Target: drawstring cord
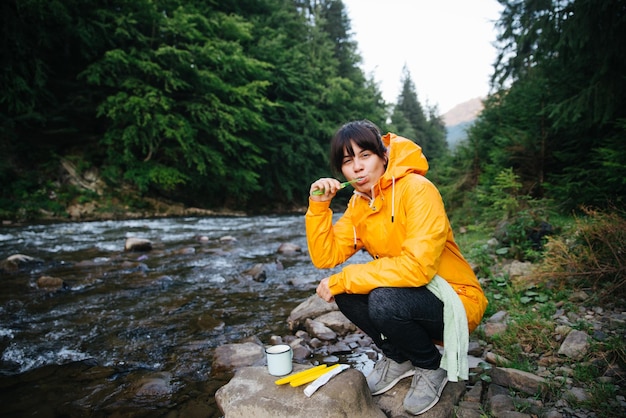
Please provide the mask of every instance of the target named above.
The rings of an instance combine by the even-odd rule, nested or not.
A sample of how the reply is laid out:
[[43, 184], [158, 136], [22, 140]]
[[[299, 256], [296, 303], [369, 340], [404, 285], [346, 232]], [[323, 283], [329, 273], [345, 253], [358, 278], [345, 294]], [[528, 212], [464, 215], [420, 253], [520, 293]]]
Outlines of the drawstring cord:
[[[375, 186], [372, 186], [371, 191], [371, 198], [363, 193], [361, 193], [355, 190], [353, 193], [369, 200], [368, 206], [374, 211], [376, 210], [375, 203]], [[391, 218], [391, 222], [394, 223], [395, 219], [395, 176], [392, 176], [392, 199]], [[353, 225], [353, 235], [354, 249], [357, 250], [357, 236], [356, 229]], [[357, 199], [352, 199], [352, 206], [353, 208]]]
[[394, 222], [395, 214], [395, 176], [392, 176], [392, 207], [391, 220], [392, 224]]
[[369, 206], [374, 212], [376, 209], [375, 205], [374, 207], [375, 201], [375, 186], [372, 186], [371, 189], [371, 196], [369, 204]]

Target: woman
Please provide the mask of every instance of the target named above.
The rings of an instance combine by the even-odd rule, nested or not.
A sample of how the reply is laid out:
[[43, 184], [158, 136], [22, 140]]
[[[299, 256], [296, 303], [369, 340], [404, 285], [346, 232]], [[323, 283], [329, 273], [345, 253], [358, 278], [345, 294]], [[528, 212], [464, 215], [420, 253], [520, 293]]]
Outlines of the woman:
[[[331, 142], [331, 167], [353, 183], [355, 190], [342, 217], [333, 226], [330, 202], [343, 185], [335, 178], [321, 178], [311, 184], [308, 210], [305, 217], [308, 248], [313, 264], [319, 268], [334, 268], [363, 248], [374, 258], [369, 263], [347, 265], [342, 271], [321, 280], [316, 293], [327, 302], [335, 301], [342, 313], [371, 338], [384, 354], [366, 379], [374, 396], [386, 392], [404, 377], [413, 376], [412, 384], [404, 400], [404, 409], [417, 416], [437, 404], [447, 380], [467, 379], [467, 342], [469, 334], [480, 322], [488, 303], [476, 277], [455, 242], [441, 196], [435, 186], [424, 177], [428, 169], [427, 161], [418, 145], [409, 140], [390, 133], [382, 137], [377, 127], [367, 120], [347, 123], [337, 131]], [[446, 371], [442, 367], [442, 357], [435, 343], [441, 341], [445, 344], [444, 357]]]

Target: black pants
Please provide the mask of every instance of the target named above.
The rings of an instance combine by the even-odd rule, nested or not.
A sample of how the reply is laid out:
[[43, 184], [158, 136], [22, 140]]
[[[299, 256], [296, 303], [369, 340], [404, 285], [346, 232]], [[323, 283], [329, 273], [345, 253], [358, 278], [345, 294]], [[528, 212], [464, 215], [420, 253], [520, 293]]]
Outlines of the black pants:
[[432, 340], [443, 341], [443, 303], [425, 287], [411, 288], [392, 288], [386, 287], [374, 289], [370, 294], [341, 294], [335, 295], [335, 300], [341, 312], [372, 339], [388, 358], [400, 363], [409, 360], [415, 366], [427, 369], [437, 369], [440, 363], [441, 355]]

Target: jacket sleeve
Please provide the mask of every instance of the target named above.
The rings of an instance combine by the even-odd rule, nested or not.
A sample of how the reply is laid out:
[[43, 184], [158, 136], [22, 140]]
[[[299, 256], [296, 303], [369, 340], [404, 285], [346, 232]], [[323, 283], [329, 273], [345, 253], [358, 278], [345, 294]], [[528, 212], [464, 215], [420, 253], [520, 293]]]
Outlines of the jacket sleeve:
[[355, 235], [353, 226], [350, 219], [348, 208], [344, 214], [334, 225], [332, 224], [333, 212], [329, 207], [331, 202], [317, 202], [309, 199], [309, 207], [305, 216], [305, 221], [308, 250], [313, 264], [318, 268], [332, 268], [342, 263], [355, 253], [360, 246], [360, 242], [355, 242]]
[[[368, 263], [348, 265], [339, 273], [332, 275], [329, 280], [329, 286], [332, 294], [347, 293], [365, 294], [378, 287], [421, 287], [429, 283], [437, 272], [440, 266], [442, 254], [445, 249], [450, 228], [442, 199], [436, 187], [428, 181], [409, 181], [404, 184], [399, 210], [404, 211], [405, 227], [403, 235], [389, 239], [402, 239], [399, 254], [383, 255], [378, 258], [373, 254], [375, 259]], [[391, 222], [384, 219], [379, 219], [380, 222]]]

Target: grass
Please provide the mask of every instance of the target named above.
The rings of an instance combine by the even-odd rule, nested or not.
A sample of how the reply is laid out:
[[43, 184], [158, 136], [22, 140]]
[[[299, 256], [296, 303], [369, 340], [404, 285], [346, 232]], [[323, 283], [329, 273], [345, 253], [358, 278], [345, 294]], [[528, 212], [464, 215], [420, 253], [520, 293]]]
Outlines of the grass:
[[[626, 388], [622, 377], [616, 376], [613, 381], [602, 377], [611, 365], [619, 365], [622, 374], [626, 368], [626, 349], [623, 342], [625, 331], [623, 325], [616, 325], [612, 330], [605, 325], [602, 330], [607, 336], [601, 341], [591, 338], [589, 351], [582, 360], [576, 361], [557, 354], [564, 337], [556, 331], [557, 322], [554, 317], [558, 310], [576, 314], [572, 328], [582, 330], [593, 336], [594, 326], [578, 311], [583, 308], [588, 309], [595, 306], [623, 308], [624, 281], [622, 265], [626, 247], [623, 230], [624, 222], [621, 216], [591, 213], [582, 221], [576, 218], [559, 218], [559, 234], [549, 238], [559, 244], [558, 248], [548, 246], [534, 261], [535, 272], [525, 280], [511, 280], [499, 267], [510, 261], [506, 258], [509, 254], [487, 245], [490, 236], [488, 228], [475, 227], [463, 234], [456, 234], [457, 240], [464, 253], [477, 272], [489, 301], [485, 319], [502, 310], [508, 313], [508, 327], [505, 331], [488, 339], [492, 352], [509, 360], [508, 367], [534, 373], [546, 367], [554, 377], [550, 384], [549, 399], [562, 399], [567, 389], [565, 382], [574, 387], [583, 388], [588, 395], [588, 399], [580, 401], [569, 399], [570, 407], [591, 410], [598, 416], [614, 416], [616, 410], [622, 410], [615, 397], [626, 395]], [[570, 297], [580, 289], [592, 297], [582, 302]], [[538, 361], [546, 355], [556, 360], [548, 365]], [[478, 330], [478, 337], [485, 340], [485, 335]], [[527, 408], [520, 404], [520, 412]]]

